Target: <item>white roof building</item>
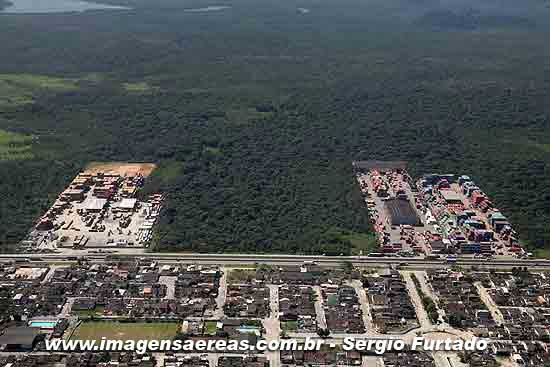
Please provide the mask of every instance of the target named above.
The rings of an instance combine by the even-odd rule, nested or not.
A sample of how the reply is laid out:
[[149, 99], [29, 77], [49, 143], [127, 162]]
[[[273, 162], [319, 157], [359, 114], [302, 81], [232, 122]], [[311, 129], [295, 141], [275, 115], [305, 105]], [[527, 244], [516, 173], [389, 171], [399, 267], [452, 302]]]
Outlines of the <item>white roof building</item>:
[[85, 209], [88, 211], [100, 211], [105, 207], [107, 203], [107, 199], [94, 198], [89, 200], [86, 204]]
[[137, 203], [137, 199], [135, 198], [123, 198], [117, 206], [118, 209], [127, 210], [134, 210], [134, 207], [135, 209]]

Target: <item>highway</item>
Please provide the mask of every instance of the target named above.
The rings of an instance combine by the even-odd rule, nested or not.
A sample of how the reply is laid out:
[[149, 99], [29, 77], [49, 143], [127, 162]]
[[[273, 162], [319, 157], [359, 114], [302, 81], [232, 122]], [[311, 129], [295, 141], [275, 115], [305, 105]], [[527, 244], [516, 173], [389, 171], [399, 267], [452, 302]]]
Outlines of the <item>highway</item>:
[[[216, 265], [243, 265], [260, 264], [283, 265], [299, 265], [305, 262], [314, 262], [322, 266], [339, 266], [346, 262], [350, 262], [357, 266], [378, 266], [399, 265], [412, 268], [434, 268], [451, 266], [444, 259], [434, 260], [421, 258], [348, 256], [285, 255], [234, 254], [199, 254], [165, 253], [123, 254], [91, 254], [83, 253], [79, 255], [53, 254], [0, 254], [0, 261], [15, 261], [23, 262], [27, 260], [34, 262], [68, 262], [85, 259], [95, 262], [103, 262], [116, 259], [127, 260], [140, 258], [165, 263], [190, 263]], [[501, 259], [485, 260], [469, 258], [459, 258], [454, 264], [467, 267], [476, 266], [494, 269], [507, 269], [519, 266], [544, 270], [550, 270], [550, 261], [541, 259], [530, 259], [526, 260], [512, 259]]]

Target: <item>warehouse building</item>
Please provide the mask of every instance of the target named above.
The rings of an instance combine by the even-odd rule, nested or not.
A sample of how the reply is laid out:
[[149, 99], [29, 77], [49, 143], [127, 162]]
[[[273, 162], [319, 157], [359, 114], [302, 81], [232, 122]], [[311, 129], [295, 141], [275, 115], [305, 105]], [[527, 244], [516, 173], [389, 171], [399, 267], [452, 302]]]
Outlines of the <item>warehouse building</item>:
[[421, 222], [415, 210], [409, 200], [403, 199], [393, 198], [385, 201], [385, 209], [387, 213], [389, 219], [392, 226], [405, 225], [420, 226]]

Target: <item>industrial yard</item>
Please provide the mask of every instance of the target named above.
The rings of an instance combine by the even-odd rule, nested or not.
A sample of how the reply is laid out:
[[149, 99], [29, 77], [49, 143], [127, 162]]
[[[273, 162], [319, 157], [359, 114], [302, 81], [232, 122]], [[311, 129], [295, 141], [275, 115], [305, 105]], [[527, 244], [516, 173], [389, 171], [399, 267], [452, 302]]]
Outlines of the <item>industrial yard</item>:
[[530, 256], [520, 244], [515, 231], [510, 223], [500, 210], [493, 205], [489, 198], [469, 176], [452, 174], [427, 174], [414, 181], [407, 171], [405, 162], [362, 161], [353, 163], [358, 181], [379, 241], [379, 251], [368, 256], [423, 256], [435, 259], [442, 257], [453, 263], [458, 255], [489, 259], [496, 256], [507, 258], [522, 258]]
[[164, 199], [163, 194], [152, 194], [140, 199], [138, 193], [146, 179], [154, 169], [154, 165], [150, 164], [109, 163], [105, 164], [94, 164], [78, 174], [69, 185], [59, 196], [52, 206], [38, 221], [26, 240], [21, 243], [28, 250], [42, 252], [55, 252], [67, 249], [89, 249], [128, 248], [143, 249], [149, 246], [153, 227], [158, 219]]

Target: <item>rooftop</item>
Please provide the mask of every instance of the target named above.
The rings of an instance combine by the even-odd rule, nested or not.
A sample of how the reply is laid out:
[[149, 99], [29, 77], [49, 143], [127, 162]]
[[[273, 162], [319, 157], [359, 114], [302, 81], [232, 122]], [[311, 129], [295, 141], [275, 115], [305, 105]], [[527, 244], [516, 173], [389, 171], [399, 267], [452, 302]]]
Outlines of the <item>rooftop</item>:
[[25, 326], [14, 326], [6, 329], [0, 336], [0, 345], [32, 345], [35, 339], [40, 333], [38, 329]]
[[448, 202], [454, 202], [461, 201], [461, 197], [460, 196], [457, 192], [450, 190], [441, 190], [440, 192], [443, 198]]
[[108, 201], [107, 199], [91, 198], [87, 203], [85, 209], [93, 211], [94, 210], [96, 211], [101, 210], [104, 208]]

